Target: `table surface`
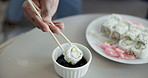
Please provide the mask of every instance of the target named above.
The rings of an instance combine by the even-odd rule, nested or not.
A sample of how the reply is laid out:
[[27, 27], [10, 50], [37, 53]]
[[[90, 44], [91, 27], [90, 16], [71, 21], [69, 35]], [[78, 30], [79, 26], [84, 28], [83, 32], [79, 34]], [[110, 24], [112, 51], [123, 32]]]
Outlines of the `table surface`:
[[[50, 34], [48, 33], [43, 32], [36, 28], [26, 33], [21, 35], [22, 36], [18, 38], [14, 41], [10, 45], [6, 47], [0, 55], [0, 78], [61, 78], [56, 73], [53, 65], [51, 56], [52, 52], [57, 46], [56, 42], [54, 40]], [[112, 61], [101, 56], [92, 49], [87, 42], [85, 36], [85, 32], [88, 25], [88, 24], [96, 18], [100, 17], [101, 16], [105, 14], [83, 14], [85, 15], [80, 15], [69, 17], [64, 18], [56, 20], [54, 21], [60, 21], [65, 23], [65, 28], [62, 32], [73, 42], [82, 44], [88, 47], [92, 53], [93, 57], [90, 67], [87, 73], [84, 77], [85, 78], [92, 78], [90, 77], [97, 78], [144, 78], [148, 78], [148, 73], [147, 75], [148, 69], [148, 64], [138, 65], [131, 65], [119, 63]], [[65, 43], [66, 42], [61, 36], [57, 35], [56, 35], [58, 39], [59, 39], [61, 43]]]

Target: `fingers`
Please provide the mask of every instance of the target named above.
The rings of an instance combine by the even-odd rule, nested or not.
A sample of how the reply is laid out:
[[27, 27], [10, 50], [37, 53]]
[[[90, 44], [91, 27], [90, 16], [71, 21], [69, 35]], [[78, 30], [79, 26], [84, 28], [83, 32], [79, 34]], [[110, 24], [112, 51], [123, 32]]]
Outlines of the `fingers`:
[[35, 16], [34, 19], [35, 19], [35, 23], [39, 29], [40, 28], [42, 31], [46, 32], [49, 32], [49, 26], [44, 22], [37, 16]]
[[[52, 32], [59, 34], [62, 32], [59, 30], [64, 29], [64, 24], [59, 22], [58, 23], [55, 23], [56, 26], [54, 26], [50, 24], [52, 21], [51, 21], [54, 14], [54, 15], [57, 9], [57, 6], [58, 6], [59, 0], [43, 0], [41, 1], [41, 13], [43, 18], [43, 21], [46, 22], [51, 30], [52, 30]], [[56, 24], [57, 24], [57, 25]]]
[[[45, 32], [49, 32], [50, 28], [51, 30], [51, 31], [57, 34], [60, 34], [62, 29], [64, 29], [64, 24], [60, 22], [54, 22], [54, 23], [56, 26], [51, 25], [50, 22], [51, 24], [52, 13], [56, 12], [52, 10], [52, 9], [56, 10], [53, 8], [49, 7], [49, 5], [47, 4], [50, 4], [51, 7], [51, 2], [50, 3], [47, 2], [50, 1], [56, 1], [54, 0], [33, 0], [35, 4], [39, 7], [41, 7], [41, 13], [43, 17], [45, 17], [45, 19], [43, 19], [43, 20], [39, 18], [37, 14], [36, 14], [34, 10], [28, 2], [29, 1], [25, 1], [23, 5], [24, 12], [24, 16], [30, 21], [37, 27]], [[43, 2], [45, 5], [44, 7], [40, 5], [41, 3], [43, 6]], [[57, 1], [59, 0], [56, 0]], [[42, 2], [39, 2], [40, 1]], [[53, 4], [52, 5], [53, 7]]]
[[65, 29], [64, 28], [64, 23], [62, 22], [54, 22], [55, 25], [61, 30]]
[[59, 1], [60, 0], [42, 0], [41, 3], [41, 12], [43, 19], [46, 23], [50, 23], [53, 15], [54, 15], [57, 9], [57, 8]]
[[40, 0], [31, 0], [38, 6], [36, 7], [41, 8], [40, 4]]
[[47, 24], [42, 21], [43, 20], [39, 18], [33, 9], [34, 8], [31, 8], [30, 4], [27, 2], [26, 1], [23, 5], [23, 8], [25, 12], [24, 16], [30, 21], [37, 27], [40, 29], [41, 29], [45, 32], [48, 32], [49, 30], [49, 28]]
[[50, 0], [42, 0], [41, 3], [41, 14], [45, 22], [49, 23], [50, 22], [51, 22], [52, 17], [50, 9], [51, 5], [50, 1], [51, 2]]
[[[32, 15], [30, 12], [32, 12], [31, 8], [28, 6], [30, 6], [26, 0], [23, 4], [24, 14], [25, 19], [26, 18], [33, 23], [34, 20], [31, 19]], [[33, 13], [34, 13], [34, 12], [33, 11]]]
[[60, 31], [64, 29], [64, 23], [60, 22], [53, 22], [55, 26], [53, 26], [50, 22], [48, 25], [49, 27], [52, 31], [53, 32], [57, 34], [60, 34], [62, 32]]

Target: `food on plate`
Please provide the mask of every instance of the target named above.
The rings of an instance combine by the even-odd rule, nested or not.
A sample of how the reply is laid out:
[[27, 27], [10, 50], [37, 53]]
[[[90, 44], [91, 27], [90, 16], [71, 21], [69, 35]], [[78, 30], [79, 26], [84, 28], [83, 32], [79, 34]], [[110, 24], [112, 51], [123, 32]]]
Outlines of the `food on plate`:
[[103, 43], [99, 45], [100, 49], [101, 47], [107, 55], [121, 59], [130, 60], [135, 59], [134, 55], [129, 55], [124, 52], [126, 51], [121, 49], [116, 45], [111, 45], [108, 43]]
[[124, 38], [128, 38], [134, 41], [137, 37], [142, 31], [140, 30], [136, 27], [131, 25], [129, 28], [129, 30], [124, 34], [123, 35]]
[[136, 58], [143, 58], [148, 57], [148, 34], [144, 32], [140, 34], [138, 34], [140, 35], [136, 38], [134, 46], [131, 48], [131, 52], [135, 55]]
[[118, 44], [119, 47], [126, 51], [126, 53], [130, 54], [130, 48], [133, 46], [134, 42], [134, 41], [128, 38], [124, 38], [120, 40]]
[[101, 32], [106, 36], [110, 38], [110, 36], [114, 30], [114, 29], [119, 23], [121, 19], [121, 16], [115, 14], [113, 15], [106, 21], [102, 24], [101, 28]]
[[123, 39], [123, 34], [125, 34], [129, 29], [129, 25], [126, 24], [126, 22], [122, 22], [118, 24], [115, 28], [112, 34], [111, 35], [111, 39], [112, 39], [119, 41], [122, 37]]
[[[116, 42], [117, 47], [112, 48], [112, 46], [113, 45], [109, 44], [104, 43], [104, 44], [100, 46], [104, 51], [106, 54], [111, 56], [121, 58], [125, 58], [122, 56], [127, 56], [131, 57], [131, 55], [133, 60], [133, 56], [136, 58], [144, 58], [148, 57], [148, 29], [143, 26], [143, 24], [129, 20], [124, 20], [126, 19], [121, 16], [117, 14], [114, 14], [110, 16], [111, 17], [106, 20], [102, 25], [101, 23], [101, 32], [111, 40]], [[115, 49], [122, 49], [119, 51], [115, 51], [117, 50]], [[121, 50], [122, 50], [124, 51], [121, 52]]]
[[135, 44], [135, 40], [138, 36], [140, 33], [140, 29], [139, 31], [136, 27], [130, 26], [128, 31], [125, 31], [127, 32], [123, 34], [123, 37], [120, 41], [119, 39], [119, 43], [118, 43], [120, 48], [124, 49], [128, 55], [129, 54], [131, 55], [134, 53], [130, 51], [132, 50], [130, 50], [133, 45]]

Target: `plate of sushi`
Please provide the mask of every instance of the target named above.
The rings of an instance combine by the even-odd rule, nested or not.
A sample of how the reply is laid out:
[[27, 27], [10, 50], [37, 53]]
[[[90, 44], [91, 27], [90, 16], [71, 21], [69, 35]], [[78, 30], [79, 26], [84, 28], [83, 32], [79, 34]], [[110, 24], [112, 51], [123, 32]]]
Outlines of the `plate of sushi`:
[[110, 60], [126, 64], [144, 64], [148, 63], [148, 25], [148, 20], [134, 16], [122, 14], [109, 14], [101, 17], [99, 17], [92, 21], [88, 26], [86, 30], [86, 37], [87, 41], [92, 48], [98, 53], [106, 58], [110, 59]]

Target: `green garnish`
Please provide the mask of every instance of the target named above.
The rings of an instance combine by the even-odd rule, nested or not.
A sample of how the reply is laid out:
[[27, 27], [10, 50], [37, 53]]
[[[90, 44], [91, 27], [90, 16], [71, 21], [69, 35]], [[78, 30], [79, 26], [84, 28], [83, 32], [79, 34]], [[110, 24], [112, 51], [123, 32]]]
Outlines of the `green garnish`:
[[140, 49], [141, 47], [141, 45], [136, 45], [135, 47], [136, 49]]
[[105, 35], [109, 35], [110, 33], [109, 29], [108, 29], [104, 27], [100, 28], [103, 30], [101, 30]]
[[76, 48], [72, 48], [72, 50], [70, 51], [76, 52], [78, 50]]
[[112, 39], [116, 39], [115, 35], [112, 35]]
[[125, 43], [126, 45], [130, 45], [134, 43], [133, 42], [132, 40], [126, 40]]
[[131, 23], [125, 22], [123, 23], [129, 26], [130, 24]]
[[109, 35], [111, 33], [109, 31], [105, 30], [105, 35]]
[[69, 62], [70, 62], [70, 59], [69, 58], [65, 58], [66, 61]]
[[141, 49], [142, 51], [145, 47], [143, 43], [136, 43], [138, 44], [134, 47], [137, 49]]
[[111, 35], [112, 39], [119, 40], [120, 36], [118, 34], [114, 33], [113, 33], [112, 37]]

